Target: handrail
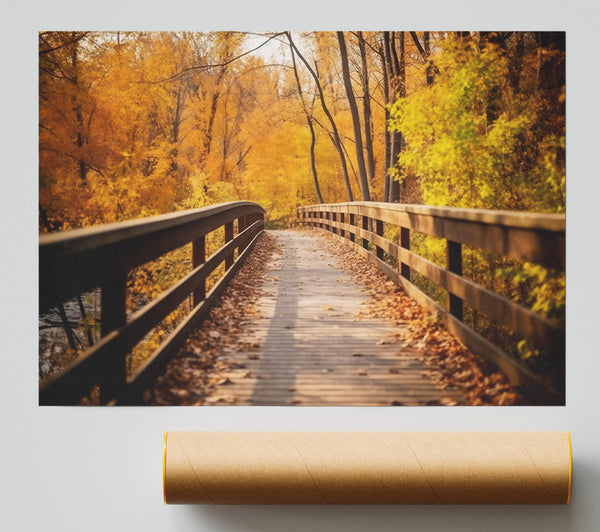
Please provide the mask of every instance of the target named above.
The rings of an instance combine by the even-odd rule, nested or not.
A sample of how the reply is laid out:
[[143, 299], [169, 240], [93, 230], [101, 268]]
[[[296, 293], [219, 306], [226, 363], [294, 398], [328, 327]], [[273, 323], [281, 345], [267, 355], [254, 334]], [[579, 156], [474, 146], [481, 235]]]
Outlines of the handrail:
[[[551, 353], [555, 359], [564, 358], [565, 336], [564, 325], [539, 315], [505, 297], [462, 277], [462, 245], [480, 248], [511, 258], [530, 262], [565, 271], [565, 216], [561, 214], [542, 214], [368, 202], [351, 202], [297, 207], [298, 221], [331, 232], [352, 245], [385, 273], [392, 280], [403, 287], [409, 296], [430, 311], [436, 313], [449, 330], [468, 347], [499, 368], [512, 383], [543, 397], [548, 403], [563, 404], [564, 393], [551, 388], [538, 377], [495, 345], [467, 326], [463, 321], [463, 301], [485, 313], [508, 329]], [[410, 230], [442, 238], [447, 241], [447, 267], [443, 268], [410, 251]], [[449, 292], [447, 308], [443, 308], [411, 282], [411, 271], [416, 271]], [[384, 222], [401, 228], [399, 245], [384, 238]], [[384, 252], [395, 259], [399, 265], [399, 272], [384, 261]], [[375, 247], [374, 253], [369, 250], [369, 243]]]
[[[40, 237], [39, 247], [40, 289], [40, 313], [78, 294], [96, 287], [101, 288], [101, 339], [60, 372], [48, 378], [40, 388], [40, 404], [75, 404], [96, 385], [100, 384], [100, 403], [139, 403], [141, 393], [164, 369], [169, 358], [193, 329], [206, 315], [249, 252], [264, 226], [264, 209], [256, 203], [238, 201], [144, 219], [58, 233]], [[184, 245], [192, 241], [193, 271], [127, 319], [125, 312], [125, 293], [127, 274], [134, 268]], [[191, 294], [194, 308], [177, 328], [133, 375], [126, 377], [125, 356], [149, 331]], [[205, 256], [205, 236], [221, 226], [225, 226], [225, 243], [208, 260]], [[209, 293], [205, 294], [206, 278], [224, 261], [226, 271]], [[237, 234], [234, 238], [234, 223], [237, 219]], [[238, 249], [238, 257], [234, 260], [234, 250]]]

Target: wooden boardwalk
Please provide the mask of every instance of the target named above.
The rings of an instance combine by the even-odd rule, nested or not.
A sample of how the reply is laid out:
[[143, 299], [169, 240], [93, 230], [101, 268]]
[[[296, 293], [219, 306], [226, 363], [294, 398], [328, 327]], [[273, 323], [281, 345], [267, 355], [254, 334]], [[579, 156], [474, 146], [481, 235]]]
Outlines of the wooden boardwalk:
[[305, 233], [290, 231], [272, 231], [281, 244], [282, 252], [269, 266], [264, 294], [259, 300], [260, 318], [249, 320], [237, 346], [228, 349], [223, 358], [233, 368], [223, 374], [228, 379], [207, 402], [219, 404], [219, 396], [228, 397], [228, 402], [238, 405], [391, 405], [464, 404], [464, 398], [458, 389], [447, 388], [441, 391], [424, 373], [425, 365], [407, 344], [389, 341], [401, 328], [393, 323], [379, 319], [357, 319], [357, 312], [368, 297], [350, 275], [334, 266], [336, 259], [321, 248], [318, 240]]

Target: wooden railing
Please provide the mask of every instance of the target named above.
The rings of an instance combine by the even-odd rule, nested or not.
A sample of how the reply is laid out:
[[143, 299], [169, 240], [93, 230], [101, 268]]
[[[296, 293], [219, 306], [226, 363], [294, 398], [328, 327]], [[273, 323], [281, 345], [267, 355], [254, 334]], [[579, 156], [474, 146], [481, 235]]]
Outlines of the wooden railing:
[[[298, 208], [298, 221], [330, 231], [352, 245], [383, 271], [392, 280], [403, 287], [407, 294], [428, 310], [437, 314], [448, 329], [469, 348], [499, 368], [513, 383], [548, 404], [564, 404], [564, 392], [549, 386], [515, 359], [463, 323], [463, 302], [484, 313], [501, 325], [548, 353], [555, 363], [564, 368], [565, 344], [564, 325], [541, 316], [507, 298], [462, 277], [462, 245], [483, 249], [510, 258], [533, 263], [563, 271], [565, 267], [565, 216], [558, 214], [540, 214], [366, 202], [347, 203], [314, 205]], [[443, 268], [410, 251], [410, 234], [411, 230], [445, 239], [447, 243], [447, 267]], [[418, 272], [448, 292], [447, 305], [445, 309], [411, 283], [411, 271]], [[399, 227], [399, 244], [384, 238], [384, 223]], [[398, 272], [386, 262], [384, 252], [399, 265]]]
[[[258, 204], [239, 201], [133, 221], [59, 233], [40, 237], [39, 248], [39, 309], [40, 315], [65, 300], [97, 287], [101, 288], [101, 339], [58, 374], [48, 378], [40, 388], [39, 404], [76, 404], [96, 386], [100, 385], [100, 403], [138, 403], [143, 392], [164, 370], [169, 358], [182, 344], [186, 337], [205, 316], [246, 257], [264, 226], [264, 210]], [[178, 282], [144, 307], [127, 318], [125, 308], [127, 275], [134, 268], [191, 242], [193, 270]], [[175, 309], [192, 294], [193, 309], [171, 334], [132, 376], [126, 375], [126, 356], [152, 328]], [[225, 235], [224, 245], [209, 257], [205, 257], [205, 235], [223, 226]], [[207, 277], [224, 261], [226, 271], [209, 293], [205, 293]], [[238, 234], [234, 237], [235, 220]]]

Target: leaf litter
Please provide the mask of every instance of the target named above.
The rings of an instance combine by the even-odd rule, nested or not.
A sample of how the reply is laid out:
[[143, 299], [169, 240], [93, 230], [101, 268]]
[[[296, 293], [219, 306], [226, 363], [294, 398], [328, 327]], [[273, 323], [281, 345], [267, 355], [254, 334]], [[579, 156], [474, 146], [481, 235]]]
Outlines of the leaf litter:
[[[338, 267], [350, 274], [359, 282], [370, 298], [358, 311], [355, 320], [359, 321], [374, 317], [392, 321], [400, 328], [392, 337], [383, 339], [380, 344], [399, 343], [398, 357], [413, 357], [427, 365], [422, 378], [431, 379], [441, 391], [451, 386], [460, 389], [469, 405], [504, 405], [523, 404], [523, 398], [504, 376], [471, 352], [428, 313], [406, 295], [403, 290], [390, 280], [378, 269], [349, 247], [319, 234], [327, 249], [338, 258]], [[267, 264], [282, 254], [276, 237], [264, 232], [257, 242], [254, 249], [200, 328], [193, 333], [180, 351], [170, 362], [165, 373], [145, 395], [146, 404], [169, 405], [236, 404], [237, 397], [218, 391], [233, 381], [227, 374], [234, 367], [223, 357], [226, 345], [236, 345], [241, 349], [258, 348], [258, 343], [248, 345], [240, 340], [242, 328], [249, 318], [260, 317], [255, 301], [267, 292], [262, 285], [273, 278], [267, 275]], [[458, 404], [453, 398], [426, 401], [427, 405], [450, 406]], [[259, 354], [248, 353], [248, 360], [260, 359]], [[250, 372], [238, 378], [251, 378]], [[390, 403], [400, 406], [402, 401]]]
[[[451, 387], [459, 388], [469, 405], [509, 405], [524, 404], [523, 397], [504, 375], [468, 349], [458, 340], [433, 316], [423, 309], [406, 294], [403, 289], [390, 280], [375, 266], [348, 246], [307, 228], [308, 233], [320, 239], [323, 247], [338, 257], [337, 267], [349, 273], [363, 288], [370, 298], [359, 310], [354, 318], [358, 321], [370, 318], [379, 318], [391, 321], [401, 328], [390, 338], [381, 339], [380, 344], [401, 343], [398, 356], [413, 356], [427, 365], [423, 377], [430, 379], [442, 390]], [[425, 402], [425, 404], [451, 406], [457, 404], [454, 399], [444, 398]]]
[[[235, 404], [237, 399], [234, 395], [221, 393], [237, 378], [246, 379], [253, 377], [250, 371], [243, 371], [243, 364], [227, 361], [224, 356], [227, 346], [236, 345], [238, 349], [259, 348], [258, 342], [248, 343], [241, 340], [242, 327], [250, 319], [259, 317], [260, 312], [256, 304], [257, 300], [267, 292], [262, 288], [267, 278], [268, 265], [281, 255], [281, 248], [276, 237], [264, 231], [257, 241], [252, 251], [243, 264], [205, 320], [189, 337], [184, 345], [168, 364], [166, 371], [144, 395], [145, 403], [151, 405], [194, 405]], [[249, 354], [247, 359], [259, 359], [259, 354]], [[234, 375], [232, 370], [239, 372]]]

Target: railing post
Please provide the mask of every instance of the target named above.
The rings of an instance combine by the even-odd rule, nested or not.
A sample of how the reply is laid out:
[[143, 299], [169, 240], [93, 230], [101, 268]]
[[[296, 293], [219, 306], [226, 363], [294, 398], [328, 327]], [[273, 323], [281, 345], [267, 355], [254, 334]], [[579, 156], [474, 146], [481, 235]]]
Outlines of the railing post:
[[[462, 257], [461, 244], [453, 241], [447, 241], [448, 270], [451, 272], [462, 276]], [[463, 317], [463, 300], [449, 292], [448, 305], [448, 310], [453, 316], [462, 321]]]
[[[355, 215], [353, 214], [349, 214], [349, 225], [354, 226], [355, 226]], [[350, 232], [350, 241], [354, 243], [355, 241], [355, 234], [354, 232]]]
[[[126, 321], [126, 291], [127, 273], [122, 273], [115, 276], [107, 278], [101, 286], [101, 337], [105, 336], [124, 325]], [[118, 350], [111, 352], [104, 368], [104, 372], [100, 380], [100, 401], [103, 405], [116, 397], [126, 384], [126, 353]]]
[[[225, 223], [225, 235], [224, 239], [225, 245], [233, 239], [233, 221]], [[227, 255], [225, 259], [225, 270], [229, 269], [233, 264], [234, 260], [233, 252], [232, 250], [231, 254]]]
[[[408, 228], [402, 227], [400, 229], [400, 246], [408, 251], [410, 248], [410, 232]], [[410, 265], [401, 262], [400, 272], [402, 277], [410, 281]]]
[[[384, 231], [383, 221], [377, 219], [375, 220], [376, 224], [376, 234], [379, 236], [383, 237]], [[384, 258], [384, 251], [382, 247], [376, 246], [376, 255], [378, 259], [383, 260]]]
[[[246, 222], [246, 216], [242, 216], [238, 218], [237, 223], [237, 233], [238, 235], [243, 232], [246, 228], [247, 227]], [[237, 247], [237, 251], [238, 255], [243, 251], [245, 247], [245, 243], [241, 242]]]
[[[369, 218], [365, 216], [362, 216], [362, 229], [368, 231], [369, 227]], [[362, 246], [364, 249], [368, 249], [369, 242], [368, 239], [363, 238], [362, 241]]]
[[[202, 235], [193, 241], [192, 248], [192, 255], [193, 267], [194, 269], [203, 264], [206, 258], [205, 247], [205, 235]], [[195, 307], [201, 303], [205, 298], [206, 292], [206, 279], [205, 278], [197, 289], [193, 291], [193, 306]]]
[[333, 233], [334, 234], [338, 234], [337, 228], [333, 224], [335, 224], [337, 221], [337, 214], [334, 212], [332, 212], [331, 215], [332, 221], [332, 225], [331, 229]]

